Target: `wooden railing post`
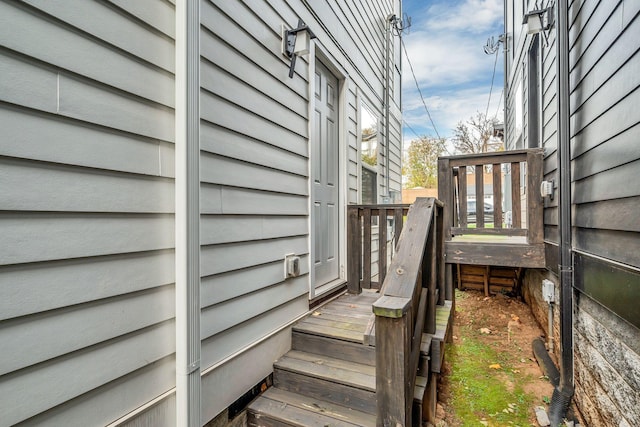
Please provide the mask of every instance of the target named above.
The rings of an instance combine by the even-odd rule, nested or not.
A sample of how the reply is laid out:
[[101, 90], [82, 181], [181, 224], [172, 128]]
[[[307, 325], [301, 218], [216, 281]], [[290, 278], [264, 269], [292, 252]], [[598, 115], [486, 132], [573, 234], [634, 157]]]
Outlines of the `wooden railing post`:
[[451, 229], [453, 222], [453, 212], [452, 207], [455, 202], [453, 194], [453, 180], [452, 171], [450, 167], [450, 160], [447, 158], [438, 158], [438, 199], [444, 203], [443, 211], [445, 234], [445, 240], [451, 240]]
[[501, 164], [495, 162], [492, 167], [493, 179], [493, 198], [494, 220], [494, 228], [502, 229], [502, 226], [503, 217], [502, 212], [502, 183], [501, 168]]
[[538, 244], [543, 242], [544, 227], [543, 223], [544, 219], [542, 197], [539, 192], [540, 184], [542, 180], [543, 166], [543, 155], [541, 150], [536, 152], [527, 152], [527, 159], [527, 227], [528, 231], [527, 236], [527, 242], [530, 244]]
[[467, 199], [467, 170], [466, 166], [460, 166], [458, 169], [458, 180], [459, 208], [458, 210], [460, 218], [459, 223], [459, 227], [466, 228], [468, 224]]
[[520, 162], [512, 162], [511, 165], [511, 178], [512, 208], [512, 228], [521, 228], [521, 210], [520, 187]]
[[371, 209], [369, 208], [362, 209], [363, 215], [363, 231], [362, 258], [361, 256], [362, 264], [362, 281], [361, 286], [366, 289], [370, 289], [372, 287], [371, 282], [371, 272], [372, 258], [371, 254], [372, 236], [372, 232]]
[[475, 165], [475, 186], [476, 208], [476, 228], [485, 228], [484, 213], [484, 167], [481, 163], [477, 165]]
[[381, 207], [380, 206], [379, 213], [379, 229], [378, 227], [379, 236], [378, 253], [379, 257], [378, 264], [378, 270], [380, 287], [384, 281], [387, 271], [387, 210]]
[[383, 296], [373, 305], [373, 311], [376, 316], [376, 336], [385, 338], [376, 340], [376, 387], [377, 409], [377, 427], [411, 426], [411, 407], [413, 399], [413, 381], [410, 375], [415, 375], [410, 368], [411, 360], [411, 328], [412, 324], [410, 298]]
[[348, 219], [347, 240], [348, 274], [348, 293], [357, 294], [361, 293], [360, 277], [362, 254], [361, 229], [359, 217], [359, 211], [358, 207], [348, 207], [347, 212]]

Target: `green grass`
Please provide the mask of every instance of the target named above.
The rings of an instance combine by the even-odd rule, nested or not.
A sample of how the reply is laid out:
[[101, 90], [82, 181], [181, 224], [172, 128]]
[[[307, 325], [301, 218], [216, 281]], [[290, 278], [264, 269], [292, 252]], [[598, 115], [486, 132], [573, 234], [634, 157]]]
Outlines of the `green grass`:
[[[452, 367], [450, 378], [451, 405], [453, 412], [463, 426], [530, 426], [528, 413], [534, 402], [535, 397], [524, 392], [518, 381], [524, 380], [513, 373], [508, 361], [495, 349], [481, 342], [472, 336], [475, 332], [470, 329], [463, 334], [471, 337], [462, 338], [453, 346], [448, 346], [446, 356]], [[501, 368], [497, 370], [488, 367], [493, 364], [500, 364]], [[512, 390], [507, 389], [506, 383], [514, 384]]]

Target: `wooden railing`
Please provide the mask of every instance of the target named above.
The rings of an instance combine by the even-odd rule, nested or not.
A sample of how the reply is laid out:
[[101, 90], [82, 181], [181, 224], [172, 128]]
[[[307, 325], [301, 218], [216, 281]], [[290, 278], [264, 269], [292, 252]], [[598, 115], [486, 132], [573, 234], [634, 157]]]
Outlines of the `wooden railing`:
[[373, 305], [375, 320], [377, 417], [377, 426], [412, 426], [412, 404], [420, 354], [420, 348], [423, 332], [433, 334], [436, 328], [436, 303], [444, 303], [445, 289], [443, 222], [443, 204], [434, 198], [419, 198], [409, 209], [406, 222], [397, 243], [397, 251], [392, 260], [380, 292], [381, 296]]
[[[542, 243], [542, 200], [539, 190], [542, 177], [542, 149], [526, 149], [521, 150], [463, 155], [439, 158], [438, 162], [439, 176], [438, 181], [439, 197], [446, 205], [445, 210], [446, 222], [450, 229], [450, 236], [469, 234], [487, 234], [509, 236], [525, 236], [528, 243]], [[491, 182], [490, 205], [493, 210], [492, 217], [486, 218], [484, 209], [486, 201], [485, 180], [487, 175]], [[511, 220], [507, 221], [503, 212], [503, 199], [510, 201], [511, 209], [506, 210]], [[475, 194], [469, 198], [468, 182], [471, 177], [475, 182]], [[475, 200], [475, 212], [467, 212], [467, 204]], [[505, 194], [504, 187], [509, 188], [509, 194]], [[468, 221], [475, 215], [475, 222]], [[503, 176], [506, 180], [503, 186]]]
[[[496, 265], [535, 268], [545, 267], [543, 216], [543, 200], [539, 190], [542, 179], [543, 149], [525, 149], [510, 151], [464, 155], [438, 158], [438, 198], [444, 203], [445, 249], [446, 263], [456, 264]], [[484, 208], [487, 194], [492, 215], [488, 218]], [[467, 204], [475, 200], [475, 214], [467, 212]], [[468, 185], [470, 180], [475, 180], [475, 184]], [[469, 221], [470, 217], [475, 217], [475, 221]]]
[[[347, 228], [348, 256], [348, 289], [350, 293], [358, 294], [362, 289], [379, 288], [386, 275], [389, 257], [396, 246], [404, 224], [404, 218], [407, 214], [410, 205], [392, 204], [385, 205], [348, 205], [348, 224]], [[373, 249], [377, 242], [377, 250]]]

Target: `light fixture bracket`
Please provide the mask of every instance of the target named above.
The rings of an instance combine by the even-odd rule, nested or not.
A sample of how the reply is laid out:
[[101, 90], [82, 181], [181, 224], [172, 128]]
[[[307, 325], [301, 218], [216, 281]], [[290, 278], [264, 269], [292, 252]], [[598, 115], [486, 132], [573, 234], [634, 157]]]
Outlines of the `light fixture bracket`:
[[[527, 34], [534, 34], [538, 33], [542, 31], [546, 31], [550, 29], [554, 22], [553, 13], [553, 7], [548, 7], [546, 8], [533, 10], [526, 13], [523, 18], [523, 25], [527, 25], [528, 29]], [[546, 24], [544, 19], [546, 16]]]
[[[282, 50], [284, 55], [291, 60], [289, 72], [289, 78], [292, 78], [294, 73], [296, 58], [299, 55], [307, 54], [309, 50], [309, 40], [317, 37], [315, 35], [310, 29], [301, 19], [299, 19], [297, 28], [285, 30], [283, 36], [283, 46]], [[303, 33], [299, 39], [299, 33]]]

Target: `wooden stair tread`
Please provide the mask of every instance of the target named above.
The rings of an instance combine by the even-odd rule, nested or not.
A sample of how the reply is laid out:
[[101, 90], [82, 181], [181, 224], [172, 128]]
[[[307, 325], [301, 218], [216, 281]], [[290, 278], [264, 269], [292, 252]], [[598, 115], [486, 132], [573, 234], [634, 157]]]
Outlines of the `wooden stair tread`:
[[[369, 414], [336, 404], [317, 399], [310, 398], [275, 388], [271, 388], [266, 391], [249, 406], [250, 416], [249, 425], [261, 425], [260, 420], [266, 418], [282, 422], [287, 425], [323, 427], [328, 426], [363, 426], [372, 427], [376, 425], [376, 415]], [[250, 419], [255, 419], [256, 423], [252, 423]]]
[[366, 317], [356, 317], [345, 315], [344, 313], [340, 313], [333, 311], [320, 310], [315, 312], [311, 315], [306, 318], [317, 318], [334, 321], [341, 322], [367, 325], [368, 321]]
[[372, 306], [373, 302], [366, 301], [358, 302], [341, 302], [339, 299], [328, 304], [327, 303], [327, 307], [334, 308], [338, 308], [346, 315], [351, 315], [351, 313], [364, 314], [368, 315], [372, 313]]
[[375, 367], [359, 363], [351, 362], [329, 357], [293, 350], [277, 360], [274, 364], [274, 368], [306, 375], [307, 376], [324, 380], [371, 392], [375, 392], [376, 387], [375, 378]]
[[437, 340], [444, 340], [449, 325], [452, 305], [451, 301], [447, 300], [444, 305], [436, 305], [436, 330], [433, 338]]
[[346, 341], [340, 341], [330, 338], [293, 331], [292, 336], [292, 349], [320, 355], [325, 355], [338, 358], [344, 360], [375, 366], [375, 348], [357, 343]]
[[429, 356], [431, 348], [431, 344], [433, 336], [432, 334], [423, 333], [422, 336], [421, 340], [420, 351], [422, 356]]
[[349, 321], [347, 317], [343, 320], [336, 320], [320, 315], [316, 316], [309, 316], [303, 319], [298, 323], [303, 324], [314, 324], [338, 329], [342, 329], [354, 331], [358, 332], [362, 334], [366, 328], [367, 323], [361, 322], [363, 321], [357, 322]]
[[381, 295], [376, 291], [371, 291], [363, 289], [361, 293], [356, 295], [352, 294], [345, 294], [339, 297], [336, 301], [347, 302], [361, 302], [365, 301], [371, 303], [375, 302]]
[[372, 310], [367, 311], [366, 313], [361, 311], [355, 312], [352, 310], [349, 312], [345, 313], [345, 309], [341, 307], [333, 306], [326, 306], [319, 310], [323, 314], [330, 314], [346, 316], [350, 318], [361, 318], [368, 319], [372, 312]]
[[308, 333], [314, 335], [322, 336], [330, 338], [362, 344], [363, 342], [363, 332], [354, 331], [346, 329], [343, 329], [301, 321], [292, 326], [294, 331]]

